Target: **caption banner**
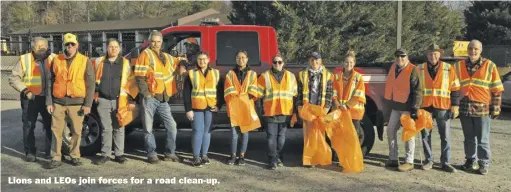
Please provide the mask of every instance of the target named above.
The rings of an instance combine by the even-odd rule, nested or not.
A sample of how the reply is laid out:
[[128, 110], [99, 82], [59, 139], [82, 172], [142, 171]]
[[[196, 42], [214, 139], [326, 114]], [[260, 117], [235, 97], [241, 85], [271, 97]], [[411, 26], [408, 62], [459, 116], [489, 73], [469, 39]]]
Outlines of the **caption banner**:
[[199, 185], [203, 184], [208, 185], [216, 185], [220, 183], [217, 179], [213, 178], [190, 178], [186, 177], [178, 178], [174, 177], [170, 178], [138, 178], [134, 177], [126, 178], [117, 178], [95, 177], [81, 177], [77, 178], [69, 177], [58, 177], [36, 178], [24, 178], [8, 177], [8, 184], [60, 184], [83, 185], [108, 184], [110, 185], [115, 184], [153, 184], [157, 185], [164, 184], [175, 185], [173, 184], [187, 185], [185, 184], [194, 185]]

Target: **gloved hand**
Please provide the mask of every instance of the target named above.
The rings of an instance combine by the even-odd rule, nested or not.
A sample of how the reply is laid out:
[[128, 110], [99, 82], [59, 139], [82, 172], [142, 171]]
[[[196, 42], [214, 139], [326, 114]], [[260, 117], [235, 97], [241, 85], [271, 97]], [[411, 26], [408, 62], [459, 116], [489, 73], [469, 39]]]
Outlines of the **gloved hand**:
[[418, 118], [418, 109], [414, 108], [412, 108], [410, 112], [410, 116], [413, 120], [417, 120]]
[[499, 112], [494, 112], [493, 110], [490, 114], [490, 118], [492, 119], [496, 119], [500, 114]]
[[451, 114], [450, 118], [453, 119], [457, 118], [459, 115], [459, 106], [451, 106], [450, 113]]

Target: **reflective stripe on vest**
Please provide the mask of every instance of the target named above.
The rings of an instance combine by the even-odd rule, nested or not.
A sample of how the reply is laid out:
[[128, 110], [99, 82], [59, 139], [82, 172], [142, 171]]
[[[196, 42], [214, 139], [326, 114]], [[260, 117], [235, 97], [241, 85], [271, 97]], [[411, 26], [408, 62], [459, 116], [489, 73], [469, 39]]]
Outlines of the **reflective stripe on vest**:
[[[449, 72], [450, 64], [442, 62], [438, 63], [440, 65], [434, 80], [429, 73], [426, 63], [418, 65], [420, 71], [419, 76], [421, 84], [421, 88], [423, 89], [423, 96], [450, 98], [450, 92], [451, 92], [449, 84], [450, 83]], [[437, 80], [441, 82], [441, 86], [439, 88], [435, 87]]]
[[217, 102], [216, 96], [217, 92], [217, 88], [216, 88], [220, 78], [219, 71], [215, 69], [210, 70], [205, 77], [199, 69], [189, 70], [189, 76], [192, 83], [192, 91], [191, 95], [192, 99], [192, 109], [205, 109], [208, 107], [212, 107], [216, 106]]
[[[304, 70], [299, 73], [300, 80], [303, 86], [303, 89], [301, 94], [303, 94], [303, 103], [309, 103], [309, 93], [310, 95], [309, 88], [309, 72], [308, 70]], [[324, 66], [322, 69], [322, 82], [321, 80], [322, 86], [321, 99], [320, 106], [325, 106], [326, 102], [326, 89], [327, 81], [331, 79], [331, 74]]]
[[265, 87], [263, 103], [264, 111], [264, 116], [287, 115], [291, 115], [293, 108], [293, 97], [297, 95], [297, 88], [295, 76], [290, 72], [284, 69], [284, 73], [280, 84], [271, 73], [270, 69], [262, 74], [265, 81]]
[[70, 65], [69, 69], [67, 65], [67, 60], [63, 54], [57, 56], [54, 60], [53, 70], [55, 74], [55, 80], [53, 83], [53, 96], [57, 98], [63, 98], [67, 96], [74, 98], [84, 98], [86, 94], [85, 77], [84, 79], [87, 63], [88, 58], [80, 53], [76, 53], [75, 57]]
[[495, 77], [495, 82], [492, 82], [492, 73], [494, 68], [496, 68], [495, 64], [489, 60], [484, 59], [482, 64], [479, 69], [470, 76], [467, 68], [465, 60], [459, 61], [455, 66], [458, 77], [460, 81], [460, 87], [461, 85], [460, 94], [461, 98], [468, 96], [469, 100], [489, 104], [491, 103], [491, 88], [495, 92], [499, 92], [503, 91], [502, 84], [499, 77]]
[[36, 95], [40, 95], [42, 91], [42, 81], [40, 67], [43, 68], [48, 69], [49, 66], [56, 54], [52, 54], [48, 56], [48, 57], [43, 64], [43, 66], [38, 66], [34, 58], [33, 57], [32, 53], [28, 53], [21, 56], [20, 57], [20, 62], [23, 74], [23, 81], [28, 90], [32, 92], [32, 93]]

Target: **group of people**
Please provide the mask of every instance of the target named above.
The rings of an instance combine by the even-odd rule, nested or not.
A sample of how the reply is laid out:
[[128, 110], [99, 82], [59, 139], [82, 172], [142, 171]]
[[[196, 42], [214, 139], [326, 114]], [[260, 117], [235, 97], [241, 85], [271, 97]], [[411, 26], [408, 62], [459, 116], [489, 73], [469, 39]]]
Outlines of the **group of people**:
[[[51, 169], [62, 165], [61, 145], [67, 119], [71, 120], [70, 161], [73, 166], [83, 165], [80, 159], [80, 147], [83, 118], [90, 112], [93, 102], [97, 103], [97, 109], [103, 129], [101, 156], [95, 163], [101, 165], [111, 160], [112, 144], [114, 148], [114, 161], [122, 164], [127, 161], [124, 155], [124, 127], [135, 115], [135, 101], [140, 102], [144, 134], [144, 144], [147, 154], [147, 161], [153, 165], [161, 161], [156, 152], [156, 142], [152, 130], [156, 112], [166, 129], [164, 161], [182, 162], [182, 158], [175, 154], [177, 129], [168, 102], [177, 91], [175, 75], [184, 75], [183, 99], [186, 116], [193, 126], [191, 143], [193, 151], [192, 165], [199, 167], [209, 164], [208, 151], [210, 142], [213, 114], [219, 111], [221, 101], [225, 100], [232, 127], [231, 153], [226, 163], [244, 165], [248, 142], [250, 126], [247, 122], [239, 122], [244, 114], [246, 121], [260, 122], [257, 115], [253, 115], [256, 100], [261, 99], [268, 147], [268, 169], [275, 169], [284, 162], [282, 153], [286, 138], [286, 131], [290, 122], [307, 105], [321, 106], [325, 114], [336, 109], [350, 113], [360, 144], [364, 141], [364, 132], [360, 123], [365, 111], [365, 85], [362, 75], [354, 70], [356, 55], [352, 50], [347, 53], [340, 72], [331, 72], [323, 65], [321, 53], [313, 52], [308, 55], [309, 66], [297, 76], [285, 69], [285, 60], [279, 53], [273, 57], [271, 68], [259, 75], [248, 66], [249, 54], [245, 51], [238, 51], [235, 56], [237, 65], [226, 74], [224, 84], [220, 85], [220, 71], [209, 66], [209, 56], [207, 52], [196, 53], [196, 69], [187, 70], [181, 63], [187, 58], [173, 56], [162, 51], [162, 33], [153, 30], [149, 36], [150, 46], [139, 54], [133, 68], [128, 60], [120, 55], [120, 43], [115, 39], [107, 40], [107, 55], [92, 61], [77, 51], [79, 45], [76, 35], [68, 33], [64, 35], [65, 52], [57, 55], [48, 53], [48, 41], [40, 37], [34, 38], [31, 52], [23, 55], [8, 81], [21, 95], [24, 147], [27, 162], [36, 161], [34, 130], [38, 114], [42, 115], [46, 138], [45, 150], [47, 158], [52, 158], [47, 167]], [[413, 169], [415, 142], [414, 138], [405, 142], [406, 160], [402, 165], [398, 161], [397, 132], [401, 126], [400, 119], [405, 113], [414, 119], [418, 119], [418, 109], [424, 109], [431, 113], [437, 124], [441, 139], [441, 168], [449, 173], [457, 171], [450, 165], [450, 121], [459, 115], [462, 122], [466, 162], [461, 168], [469, 170], [477, 170], [482, 174], [487, 174], [490, 163], [490, 150], [489, 145], [490, 121], [499, 115], [503, 88], [495, 64], [489, 60], [481, 57], [482, 43], [474, 39], [469, 45], [469, 58], [452, 65], [439, 60], [443, 51], [435, 43], [426, 50], [428, 61], [417, 66], [409, 62], [407, 51], [399, 48], [395, 53], [396, 60], [390, 69], [385, 87], [385, 97], [390, 103], [392, 110], [387, 130], [389, 158], [385, 165], [404, 171]], [[432, 169], [433, 163], [431, 144], [431, 131], [421, 131], [426, 161], [422, 166], [424, 170]], [[303, 120], [304, 138], [307, 130], [317, 129], [318, 124]], [[240, 104], [252, 109], [240, 114], [231, 112]], [[304, 166], [316, 166], [304, 156], [303, 161]]]

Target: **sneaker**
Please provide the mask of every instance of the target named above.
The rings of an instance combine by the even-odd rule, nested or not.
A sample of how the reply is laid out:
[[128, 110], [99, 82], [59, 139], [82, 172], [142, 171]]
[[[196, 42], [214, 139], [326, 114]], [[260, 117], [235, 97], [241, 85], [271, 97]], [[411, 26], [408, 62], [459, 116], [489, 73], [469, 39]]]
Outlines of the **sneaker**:
[[477, 168], [479, 168], [477, 164], [476, 164], [471, 160], [466, 160], [465, 164], [461, 166], [461, 169], [467, 171], [474, 171], [479, 169]]
[[277, 165], [278, 167], [277, 163], [269, 163], [268, 167], [270, 170], [274, 170], [277, 169]]
[[445, 164], [440, 168], [443, 170], [450, 173], [454, 173], [458, 171], [451, 165], [449, 164]]
[[181, 162], [181, 159], [175, 154], [171, 154], [169, 155], [165, 155], [163, 159], [163, 161], [170, 161], [177, 162]]
[[122, 156], [115, 156], [114, 162], [115, 161], [121, 164], [124, 164], [127, 160], [124, 156], [120, 155]]
[[110, 160], [110, 158], [106, 156], [101, 157], [97, 162], [96, 160], [96, 165], [102, 165], [106, 163], [106, 162]]
[[479, 170], [478, 170], [481, 175], [487, 175], [489, 171], [488, 168], [489, 167], [483, 167], [481, 166]]
[[245, 160], [243, 156], [239, 157], [238, 158], [236, 164], [239, 165], [245, 165]]
[[428, 170], [432, 169], [433, 165], [433, 162], [431, 161], [427, 161], [422, 165], [422, 169], [424, 170]]
[[227, 163], [229, 165], [234, 165], [236, 161], [236, 156], [232, 156], [228, 158]]
[[158, 157], [156, 156], [152, 156], [148, 157], [148, 162], [151, 164], [158, 164], [160, 161]]
[[398, 160], [387, 160], [385, 163], [385, 167], [392, 168], [396, 168], [400, 165], [399, 164]]
[[201, 160], [202, 164], [209, 165], [210, 163], [209, 159], [207, 155], [203, 155], [201, 158]]
[[192, 162], [192, 166], [197, 167], [202, 167], [202, 165], [201, 158], [197, 157], [194, 157]]
[[398, 170], [402, 172], [410, 171], [410, 170], [414, 169], [414, 164], [410, 163], [406, 163], [402, 164], [398, 166]]
[[71, 164], [74, 166], [80, 166], [84, 164], [80, 161], [80, 158], [72, 158], [71, 160]]
[[284, 165], [281, 159], [279, 159], [281, 158], [277, 159], [277, 164], [276, 162], [277, 166], [281, 167], [285, 166]]
[[26, 161], [29, 162], [35, 162], [36, 160], [36, 156], [33, 154], [27, 154], [25, 158]]
[[47, 166], [46, 168], [49, 169], [53, 169], [61, 166], [62, 164], [62, 162], [61, 161], [51, 160]]

